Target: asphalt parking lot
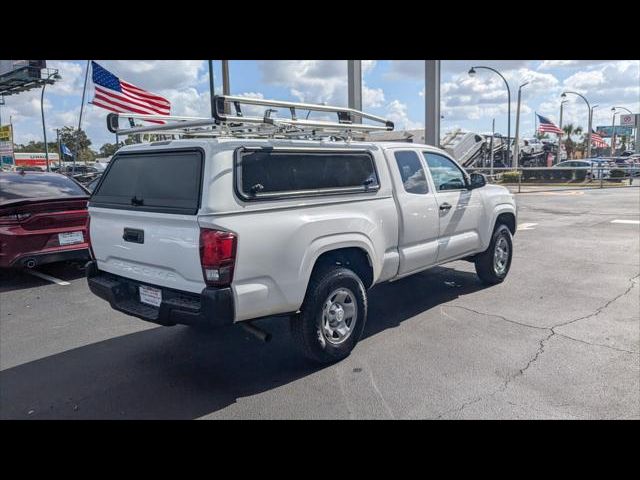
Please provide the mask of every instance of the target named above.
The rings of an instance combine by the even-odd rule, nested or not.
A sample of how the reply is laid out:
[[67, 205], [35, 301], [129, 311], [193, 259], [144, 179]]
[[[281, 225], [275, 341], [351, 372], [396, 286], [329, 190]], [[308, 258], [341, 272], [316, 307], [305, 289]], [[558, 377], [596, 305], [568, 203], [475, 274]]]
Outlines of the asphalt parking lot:
[[395, 419], [524, 418], [613, 419], [640, 418], [640, 188], [523, 193], [518, 196], [520, 230], [515, 237], [515, 256], [506, 283], [488, 288], [479, 283], [471, 263], [457, 262], [390, 284], [378, 286], [371, 291], [368, 323], [362, 340], [349, 358], [333, 366], [320, 368], [306, 362], [293, 347], [285, 320], [267, 319], [259, 323], [273, 334], [273, 341], [264, 345], [237, 327], [205, 333], [181, 326], [159, 327], [111, 310], [107, 303], [90, 294], [82, 270], [72, 265], [54, 265], [38, 269], [59, 282], [25, 273], [0, 274], [0, 419], [156, 419], [391, 418]]

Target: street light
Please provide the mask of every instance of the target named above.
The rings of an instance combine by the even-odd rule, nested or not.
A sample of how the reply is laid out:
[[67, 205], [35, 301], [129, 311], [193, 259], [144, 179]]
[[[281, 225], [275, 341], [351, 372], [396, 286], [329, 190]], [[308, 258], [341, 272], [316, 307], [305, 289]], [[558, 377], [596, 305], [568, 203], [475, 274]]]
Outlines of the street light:
[[55, 82], [55, 80], [59, 80], [61, 77], [56, 70], [48, 76], [43, 84], [41, 95], [41, 108], [43, 131], [45, 151], [45, 155], [47, 171], [50, 171], [46, 131], [44, 112], [44, 105], [43, 103], [45, 88], [48, 83], [54, 83], [49, 81], [53, 78]]
[[616, 109], [621, 109], [626, 110], [629, 114], [633, 113], [628, 109], [624, 107], [617, 107], [615, 106], [610, 109], [613, 113], [612, 120], [612, 125], [611, 146], [611, 151], [610, 155], [613, 157], [614, 156], [615, 148], [615, 119], [616, 113], [617, 115]]
[[529, 84], [529, 82], [525, 82], [525, 83], [519, 86], [518, 91], [517, 105], [516, 118], [515, 137], [514, 152], [514, 165], [517, 170], [519, 163], [519, 152], [520, 154], [519, 145], [519, 129], [520, 115], [521, 95], [521, 91], [523, 87]]
[[511, 97], [509, 85], [505, 77], [496, 70], [490, 67], [482, 66], [475, 66], [470, 69], [468, 73], [471, 78], [475, 77], [476, 73], [475, 69], [480, 69], [480, 68], [489, 70], [497, 74], [501, 77], [505, 84], [507, 89], [508, 97], [508, 123], [507, 158], [509, 158], [510, 149], [508, 148], [508, 144], [510, 140], [510, 121], [511, 117], [510, 113]]
[[576, 92], [570, 91], [566, 91], [562, 93], [561, 98], [566, 98], [568, 94], [573, 94], [578, 96], [584, 100], [588, 108], [588, 137], [587, 142], [588, 140], [587, 151], [587, 158], [591, 158], [591, 142], [592, 120], [592, 110], [588, 101], [584, 96]]
[[[569, 101], [567, 100], [562, 100], [560, 104], [559, 126], [559, 129], [562, 131], [563, 127], [563, 105]], [[563, 133], [561, 132], [559, 135], [558, 146], [558, 150], [556, 163], [559, 163], [561, 160], [561, 155], [562, 139]]]

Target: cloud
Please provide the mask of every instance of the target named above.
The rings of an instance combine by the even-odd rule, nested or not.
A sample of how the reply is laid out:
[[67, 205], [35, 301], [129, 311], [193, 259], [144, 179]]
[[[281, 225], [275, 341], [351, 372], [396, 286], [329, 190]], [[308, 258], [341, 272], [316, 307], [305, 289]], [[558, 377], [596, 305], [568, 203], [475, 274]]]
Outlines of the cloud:
[[[526, 60], [443, 60], [441, 63], [441, 76], [443, 79], [448, 76], [462, 73], [466, 74], [471, 67], [477, 65], [485, 65], [497, 69], [503, 73], [510, 70], [522, 68], [533, 62]], [[425, 60], [391, 60], [389, 72], [386, 74], [386, 78], [391, 80], [424, 79], [425, 73]]]
[[389, 103], [386, 108], [386, 117], [390, 120], [394, 122], [396, 130], [407, 130], [424, 128], [424, 123], [412, 121], [408, 116], [408, 109], [406, 104], [396, 99]]
[[596, 66], [600, 64], [610, 62], [607, 60], [544, 60], [538, 67], [539, 70], [557, 69], [574, 69], [582, 67], [587, 68]]

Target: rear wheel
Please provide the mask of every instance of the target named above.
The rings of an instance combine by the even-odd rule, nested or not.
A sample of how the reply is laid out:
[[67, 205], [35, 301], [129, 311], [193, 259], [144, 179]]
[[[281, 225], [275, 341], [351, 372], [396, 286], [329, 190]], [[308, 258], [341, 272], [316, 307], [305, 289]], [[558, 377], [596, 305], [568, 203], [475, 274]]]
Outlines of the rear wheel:
[[358, 341], [364, 328], [367, 314], [367, 300], [365, 288], [360, 278], [353, 271], [333, 264], [319, 269], [312, 275], [300, 314], [291, 318], [291, 333], [302, 352], [307, 358], [320, 363], [332, 363], [348, 356]]
[[501, 283], [506, 277], [510, 268], [513, 253], [512, 236], [508, 227], [503, 224], [498, 224], [494, 231], [491, 242], [487, 250], [478, 256], [475, 261], [476, 272], [483, 283], [491, 285]]

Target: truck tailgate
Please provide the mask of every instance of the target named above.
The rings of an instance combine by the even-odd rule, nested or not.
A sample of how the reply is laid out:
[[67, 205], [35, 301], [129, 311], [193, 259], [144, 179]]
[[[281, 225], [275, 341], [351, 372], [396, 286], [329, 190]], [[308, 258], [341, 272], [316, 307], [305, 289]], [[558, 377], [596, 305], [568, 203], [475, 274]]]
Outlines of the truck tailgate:
[[184, 291], [199, 292], [205, 287], [199, 256], [199, 228], [196, 216], [159, 214], [155, 213], [97, 208], [90, 208], [90, 236], [98, 269], [139, 281]]

